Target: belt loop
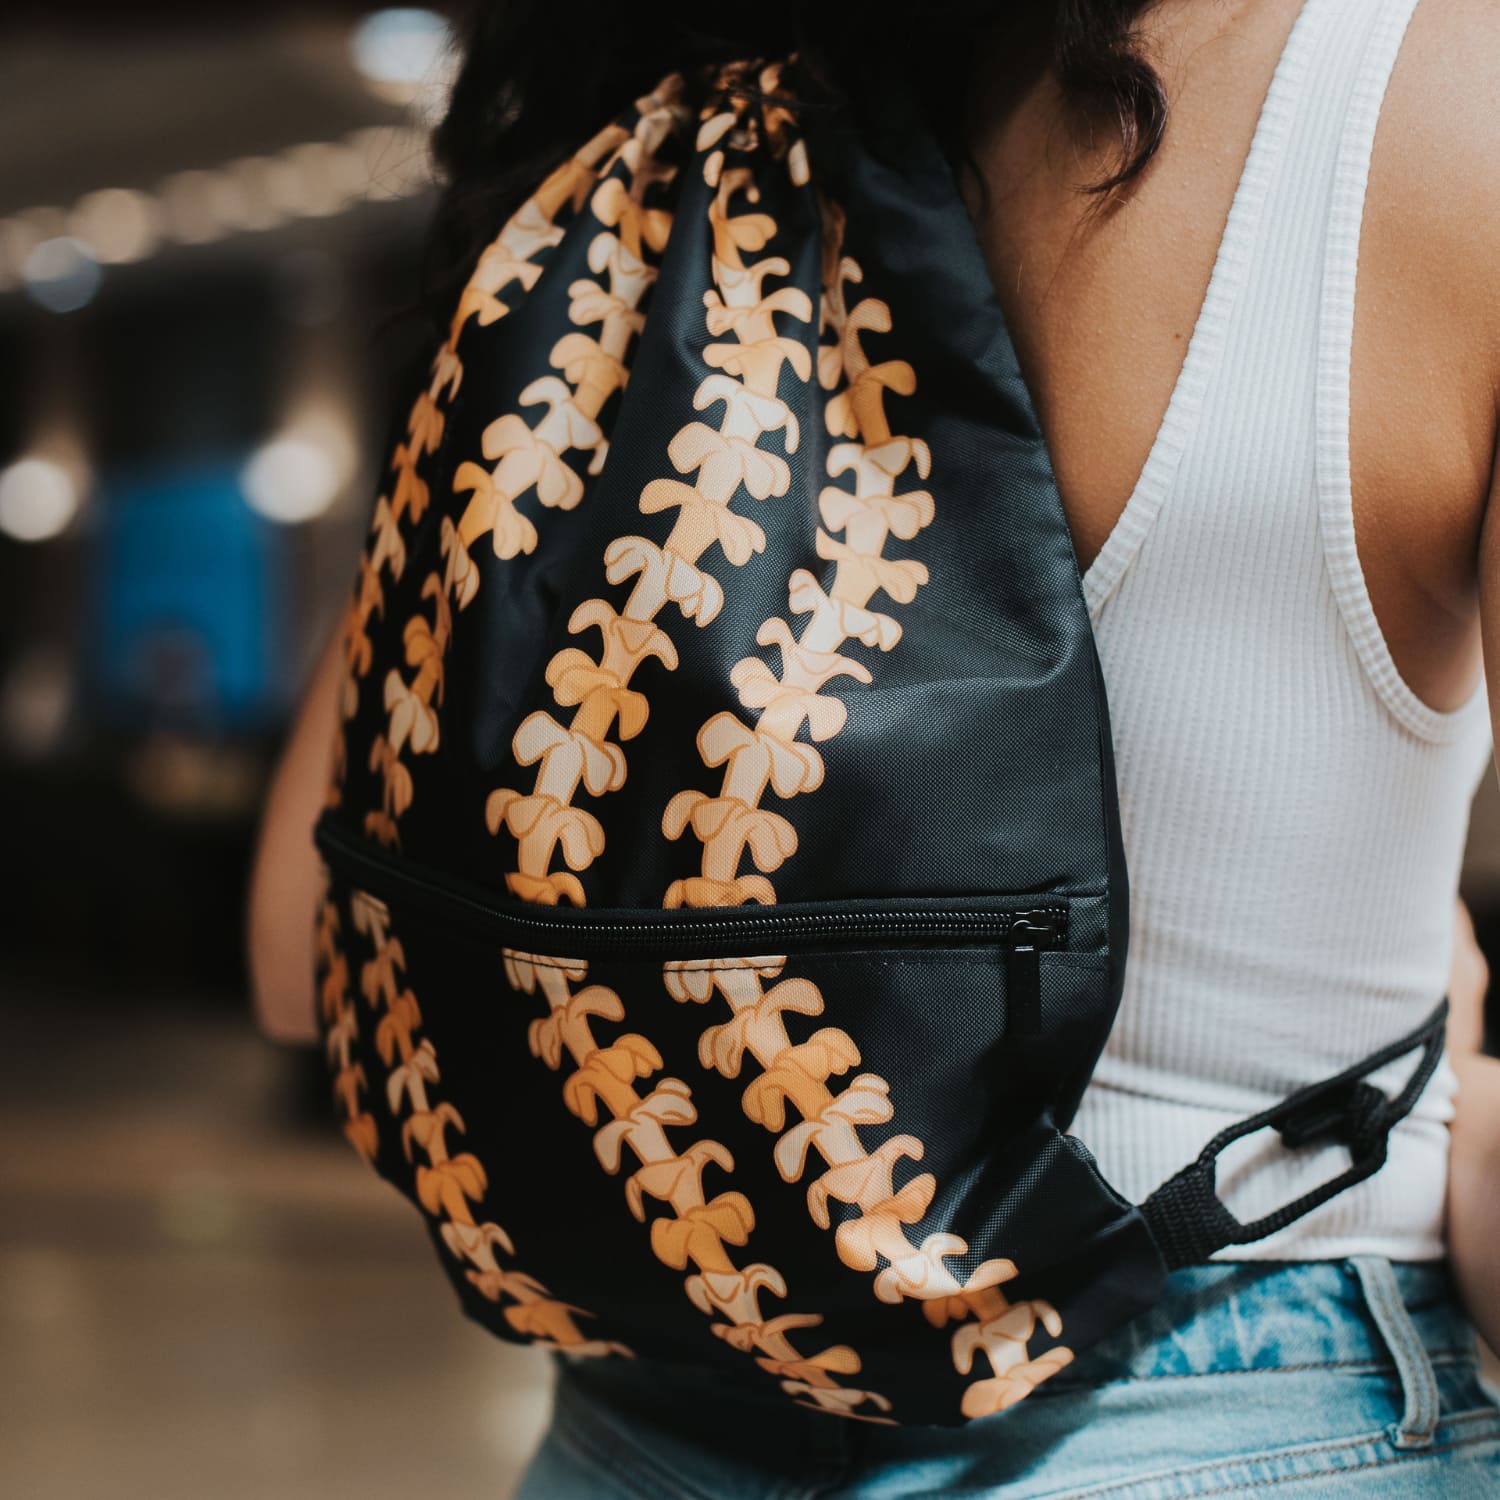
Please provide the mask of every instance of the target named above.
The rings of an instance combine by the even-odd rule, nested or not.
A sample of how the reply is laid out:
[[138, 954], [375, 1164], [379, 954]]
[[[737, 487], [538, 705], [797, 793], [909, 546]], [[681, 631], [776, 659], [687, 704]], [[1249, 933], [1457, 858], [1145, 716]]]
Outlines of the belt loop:
[[1390, 1260], [1383, 1255], [1359, 1254], [1348, 1257], [1348, 1263], [1356, 1271], [1372, 1316], [1396, 1364], [1404, 1397], [1404, 1408], [1399, 1421], [1388, 1424], [1387, 1431], [1394, 1445], [1403, 1449], [1430, 1447], [1439, 1417], [1439, 1394], [1432, 1362], [1407, 1309]]

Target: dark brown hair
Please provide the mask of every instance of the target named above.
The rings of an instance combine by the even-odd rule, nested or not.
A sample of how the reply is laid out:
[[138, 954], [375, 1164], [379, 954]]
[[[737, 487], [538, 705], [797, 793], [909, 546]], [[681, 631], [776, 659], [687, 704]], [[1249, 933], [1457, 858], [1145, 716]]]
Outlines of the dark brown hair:
[[705, 65], [737, 58], [798, 55], [809, 75], [821, 81], [827, 101], [851, 100], [874, 71], [898, 65], [912, 84], [932, 130], [956, 171], [967, 158], [974, 68], [979, 57], [1051, 68], [1069, 106], [1092, 121], [1102, 118], [1119, 138], [1119, 169], [1082, 189], [1102, 207], [1143, 169], [1160, 145], [1167, 117], [1166, 95], [1154, 68], [1137, 52], [1133, 24], [1151, 0], [928, 0], [919, 6], [877, 7], [852, 0], [765, 0], [750, 7], [650, 0], [639, 4], [602, 0], [478, 0], [463, 25], [460, 64], [446, 114], [432, 134], [433, 153], [443, 187], [425, 257], [424, 298], [435, 329], [440, 328], [477, 253], [540, 178], [581, 142], [669, 72], [707, 72]]

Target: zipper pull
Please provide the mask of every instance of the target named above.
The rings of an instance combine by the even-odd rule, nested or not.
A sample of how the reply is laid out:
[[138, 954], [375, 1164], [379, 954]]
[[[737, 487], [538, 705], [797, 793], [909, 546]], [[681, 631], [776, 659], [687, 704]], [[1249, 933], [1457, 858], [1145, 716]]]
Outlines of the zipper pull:
[[1007, 1017], [1007, 1032], [1016, 1035], [1034, 1035], [1041, 1027], [1039, 948], [1055, 946], [1058, 928], [1049, 912], [1016, 914], [1007, 928], [1002, 949], [1006, 979]]

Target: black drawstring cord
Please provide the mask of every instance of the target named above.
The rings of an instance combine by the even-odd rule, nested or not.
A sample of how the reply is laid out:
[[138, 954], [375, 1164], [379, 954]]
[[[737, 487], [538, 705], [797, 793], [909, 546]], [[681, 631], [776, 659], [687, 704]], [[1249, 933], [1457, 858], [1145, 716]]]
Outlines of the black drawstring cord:
[[[1338, 1074], [1299, 1089], [1275, 1105], [1223, 1129], [1209, 1141], [1195, 1159], [1152, 1192], [1139, 1206], [1169, 1270], [1202, 1262], [1221, 1247], [1258, 1240], [1296, 1220], [1347, 1187], [1373, 1174], [1386, 1160], [1389, 1131], [1410, 1110], [1428, 1082], [1443, 1053], [1449, 1004], [1446, 994], [1428, 1018], [1416, 1029]], [[1245, 1225], [1216, 1196], [1216, 1157], [1231, 1142], [1264, 1126], [1276, 1126], [1286, 1145], [1296, 1147], [1334, 1139], [1350, 1150], [1351, 1163], [1345, 1171], [1285, 1205]], [[1420, 1044], [1423, 1056], [1400, 1092], [1392, 1099], [1364, 1077]]]

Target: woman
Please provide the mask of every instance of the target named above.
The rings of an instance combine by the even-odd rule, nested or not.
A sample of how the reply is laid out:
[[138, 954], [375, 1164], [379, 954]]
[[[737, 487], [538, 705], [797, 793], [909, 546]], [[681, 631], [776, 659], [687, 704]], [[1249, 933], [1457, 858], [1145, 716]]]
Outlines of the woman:
[[[1300, 1479], [1311, 1494], [1489, 1495], [1500, 1475], [1500, 1406], [1478, 1380], [1468, 1319], [1500, 1340], [1500, 1203], [1487, 1184], [1500, 1153], [1500, 1064], [1477, 1052], [1484, 969], [1452, 890], [1475, 781], [1493, 762], [1479, 647], [1500, 653], [1500, 533], [1483, 530], [1495, 477], [1500, 328], [1488, 282], [1497, 217], [1495, 146], [1462, 122], [1493, 92], [1500, 24], [1483, 5], [1392, 0], [1265, 0], [1232, 14], [1201, 1], [930, 7], [899, 37], [856, 6], [759, 14], [729, 36], [684, 29], [671, 14], [573, 7], [565, 29], [541, 6], [495, 6], [480, 16], [437, 148], [450, 182], [434, 241], [439, 316], [482, 242], [531, 184], [593, 127], [671, 68], [796, 49], [837, 91], [897, 55], [951, 157], [1049, 443], [1108, 683], [1133, 894], [1130, 968], [1117, 1026], [1073, 1124], [1119, 1189], [1139, 1200], [1223, 1125], [1417, 1022], [1449, 979], [1451, 1060], [1395, 1132], [1383, 1171], [1272, 1237], [1178, 1272], [1160, 1309], [1085, 1353], [1003, 1428], [982, 1419], [959, 1431], [867, 1427], [791, 1411], [772, 1430], [711, 1389], [645, 1387], [620, 1360], [560, 1364], [557, 1416], [521, 1490], [528, 1497], [701, 1494], [1112, 1496], [1244, 1494]], [[340, 664], [332, 647], [314, 681], [269, 808], [252, 911], [258, 1002], [273, 1035], [310, 1034], [308, 928], [317, 877], [306, 838], [322, 792]], [[1229, 1204], [1242, 1218], [1327, 1173], [1338, 1153], [1293, 1162], [1268, 1140], [1223, 1166]]]

